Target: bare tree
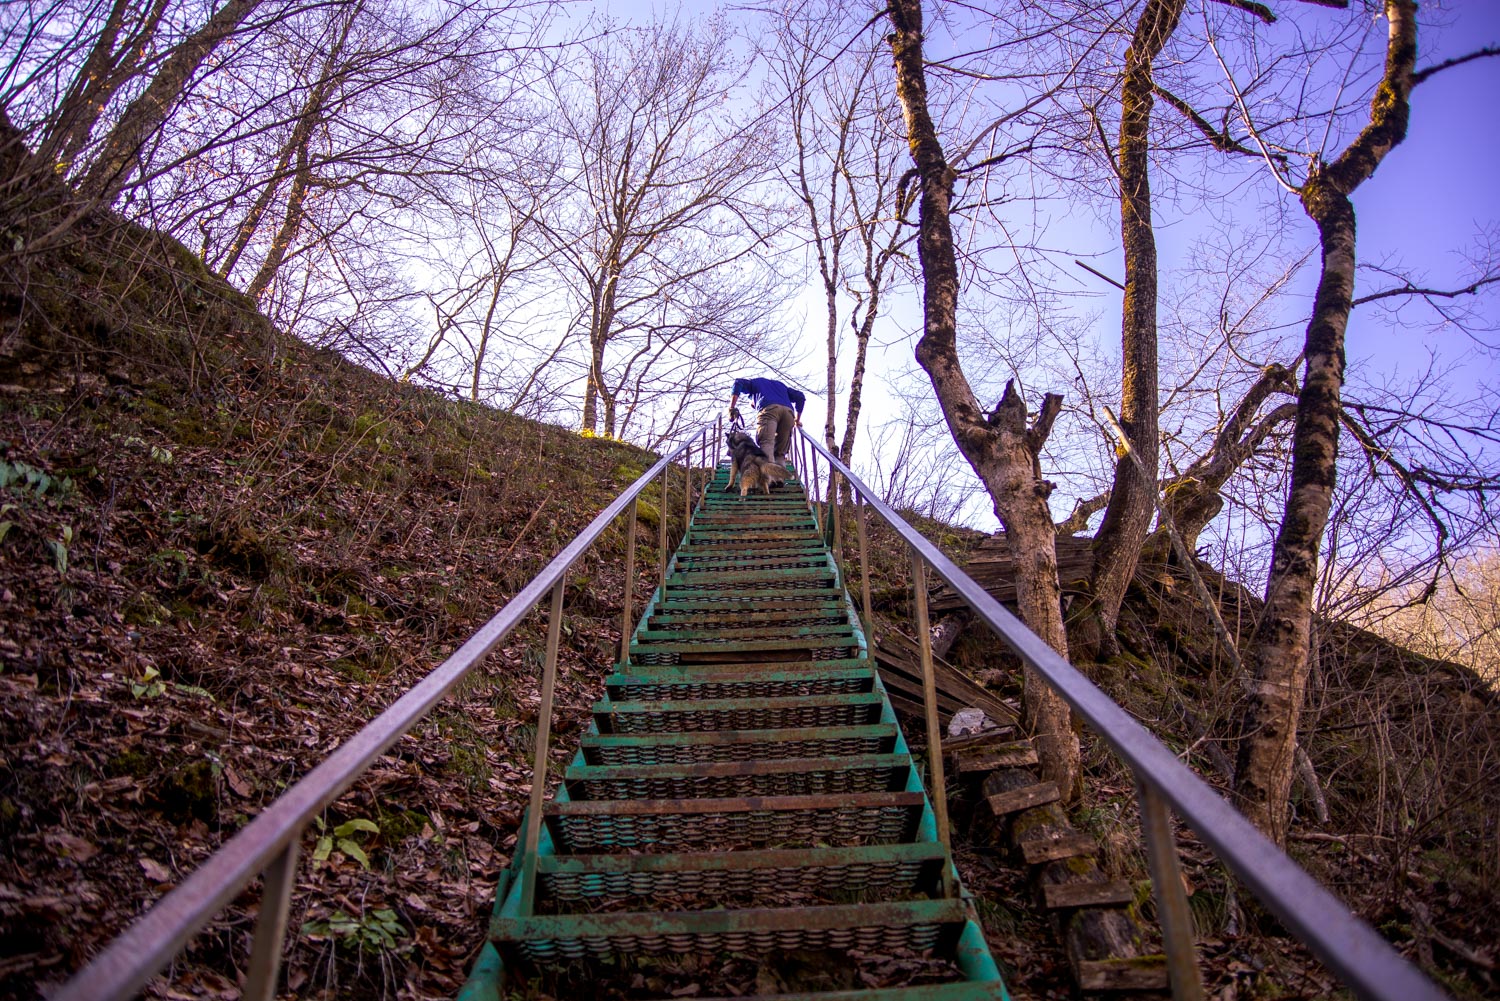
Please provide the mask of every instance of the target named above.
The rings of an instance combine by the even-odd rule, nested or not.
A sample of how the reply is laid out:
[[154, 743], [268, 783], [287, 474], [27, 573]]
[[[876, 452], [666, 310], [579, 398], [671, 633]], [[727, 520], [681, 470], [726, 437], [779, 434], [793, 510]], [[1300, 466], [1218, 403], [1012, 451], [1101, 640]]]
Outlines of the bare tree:
[[[1028, 422], [1027, 406], [1011, 380], [993, 411], [985, 416], [962, 369], [957, 350], [958, 272], [950, 216], [956, 172], [948, 164], [928, 106], [923, 47], [923, 14], [920, 0], [893, 0], [886, 12], [892, 28], [889, 38], [895, 63], [897, 93], [903, 105], [909, 140], [921, 188], [919, 252], [923, 273], [923, 334], [917, 346], [917, 359], [928, 374], [955, 442], [991, 495], [1015, 563], [1033, 571], [1017, 575], [1017, 598], [1023, 620], [1059, 653], [1067, 657], [1067, 639], [1062, 619], [1052, 521], [1046, 500], [1053, 486], [1041, 477], [1039, 456], [1060, 407], [1061, 397], [1048, 394], [1034, 422]], [[1080, 750], [1067, 705], [1045, 682], [1028, 671], [1023, 695], [1028, 719], [1035, 734], [1044, 773], [1071, 797], [1076, 794], [1081, 775]]]
[[[915, 228], [903, 221], [912, 190], [898, 187], [903, 137], [894, 96], [875, 80], [886, 50], [878, 33], [865, 16], [830, 1], [814, 5], [788, 4], [776, 12], [777, 37], [769, 59], [780, 93], [776, 96], [790, 123], [794, 157], [781, 176], [803, 207], [804, 228], [816, 262], [825, 305], [826, 363], [825, 442], [845, 463], [851, 461], [862, 408], [868, 348], [886, 293], [902, 273], [902, 252], [916, 238]], [[838, 441], [836, 413], [840, 360], [845, 358], [844, 328], [855, 337], [849, 380], [842, 442]]]
[[782, 299], [779, 280], [768, 254], [778, 221], [765, 182], [772, 148], [760, 123], [725, 114], [726, 103], [739, 84], [742, 70], [725, 23], [710, 20], [700, 30], [673, 23], [641, 31], [615, 31], [583, 45], [578, 68], [549, 76], [557, 107], [554, 127], [565, 151], [567, 194], [545, 225], [553, 250], [580, 306], [587, 370], [581, 421], [583, 429], [617, 435], [623, 410], [632, 408], [644, 373], [656, 373], [671, 359], [709, 359], [726, 375], [736, 352], [755, 352], [769, 342], [769, 318]]
[[1235, 793], [1242, 810], [1261, 829], [1280, 843], [1286, 836], [1298, 719], [1307, 681], [1310, 624], [1319, 550], [1333, 498], [1339, 433], [1340, 392], [1344, 377], [1344, 333], [1352, 303], [1355, 272], [1355, 217], [1350, 195], [1406, 136], [1416, 56], [1416, 3], [1412, 0], [1386, 0], [1385, 9], [1389, 30], [1385, 69], [1373, 100], [1368, 124], [1343, 152], [1328, 161], [1316, 157], [1297, 193], [1305, 212], [1319, 226], [1322, 272], [1304, 349], [1305, 368], [1295, 420], [1291, 484], [1266, 586], [1265, 607], [1250, 642], [1247, 659], [1251, 688], [1239, 725]]
[[260, 6], [261, 0], [226, 0], [203, 25], [176, 45], [152, 78], [143, 93], [130, 104], [102, 142], [100, 151], [79, 182], [81, 192], [102, 202], [112, 202], [124, 188], [138, 168], [138, 161], [151, 138], [156, 134], [183, 96], [191, 80], [214, 50], [237, 31], [248, 16]]

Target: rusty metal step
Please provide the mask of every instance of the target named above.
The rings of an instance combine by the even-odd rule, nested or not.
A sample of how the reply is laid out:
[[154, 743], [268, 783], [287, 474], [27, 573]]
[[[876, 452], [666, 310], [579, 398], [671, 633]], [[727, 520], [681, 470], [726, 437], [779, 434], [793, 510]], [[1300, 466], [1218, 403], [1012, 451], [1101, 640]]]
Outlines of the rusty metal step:
[[802, 587], [790, 590], [770, 584], [732, 588], [698, 588], [679, 585], [670, 588], [666, 598], [656, 606], [681, 611], [705, 609], [740, 609], [751, 612], [762, 607], [776, 607], [779, 602], [794, 602], [845, 597], [843, 590], [831, 582], [823, 585]]
[[741, 670], [741, 665], [685, 668], [673, 664], [670, 673], [662, 669], [648, 675], [627, 670], [606, 678], [606, 691], [610, 700], [629, 701], [766, 698], [870, 692], [874, 689], [875, 671], [868, 664], [839, 669], [816, 665], [790, 671], [777, 669], [786, 665], [774, 663], [747, 665], [751, 670]]
[[[752, 1001], [1010, 1001], [1010, 996], [1001, 979], [980, 981], [971, 980], [939, 984], [923, 984], [907, 987], [874, 988], [865, 990], [802, 992], [791, 994], [757, 995]], [[695, 996], [692, 1001], [746, 1001], [732, 996]]]
[[804, 619], [838, 621], [848, 621], [848, 607], [843, 601], [813, 598], [800, 601], [781, 601], [773, 603], [762, 603], [758, 606], [743, 602], [741, 607], [694, 609], [683, 609], [669, 602], [653, 611], [646, 621], [647, 628], [654, 630], [708, 628], [718, 626], [742, 626], [751, 621], [762, 624], [800, 621]]
[[879, 722], [886, 702], [881, 692], [868, 693], [767, 698], [638, 701], [600, 701], [591, 708], [599, 733], [625, 733], [703, 730], [750, 730], [861, 725]]
[[546, 804], [542, 816], [558, 849], [568, 853], [745, 849], [752, 847], [796, 847], [839, 846], [912, 841], [927, 801], [922, 791], [879, 791], [875, 792], [784, 796], [641, 800], [555, 800]]
[[812, 795], [845, 792], [898, 791], [905, 789], [913, 771], [909, 754], [845, 758], [789, 759], [766, 761], [610, 766], [575, 765], [568, 768], [563, 778], [572, 800], [674, 799]]
[[890, 900], [939, 895], [946, 856], [940, 844], [930, 842], [834, 848], [664, 854], [549, 856], [538, 860], [540, 901], [558, 912], [598, 907], [599, 898], [628, 903], [631, 910], [694, 909], [679, 902], [697, 896], [709, 906], [722, 906], [726, 899], [757, 901], [779, 896], [782, 904], [798, 885], [809, 886], [816, 903], [849, 902], [832, 898], [856, 896], [867, 900]]
[[614, 734], [587, 734], [581, 740], [581, 750], [584, 761], [591, 764], [647, 764], [679, 762], [734, 761], [890, 753], [897, 745], [897, 727], [892, 721], [873, 724], [822, 727]]
[[914, 901], [830, 906], [704, 911], [598, 913], [582, 915], [539, 915], [524, 919], [493, 918], [490, 930], [491, 941], [512, 944], [519, 953], [532, 961], [611, 957], [623, 954], [749, 952], [767, 954], [805, 949], [856, 949], [886, 953], [899, 949], [953, 948], [967, 919], [964, 902], [957, 900]]
[[824, 641], [835, 640], [843, 645], [854, 640], [853, 628], [845, 616], [845, 621], [826, 625], [806, 626], [781, 625], [771, 630], [762, 625], [725, 625], [715, 628], [685, 633], [681, 630], [637, 629], [634, 647], [681, 650], [694, 645], [737, 643], [744, 641], [758, 642], [768, 635], [774, 637], [774, 642], [784, 644], [799, 640], [815, 641], [815, 645], [827, 645]]

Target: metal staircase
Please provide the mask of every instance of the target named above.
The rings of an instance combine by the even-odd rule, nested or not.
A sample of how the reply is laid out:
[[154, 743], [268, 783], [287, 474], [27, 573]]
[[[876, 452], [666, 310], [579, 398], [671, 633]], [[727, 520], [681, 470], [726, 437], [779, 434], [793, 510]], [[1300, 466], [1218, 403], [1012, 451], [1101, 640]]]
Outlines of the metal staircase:
[[[957, 877], [923, 785], [866, 647], [864, 633], [799, 480], [762, 497], [723, 492], [728, 470], [720, 467], [629, 643], [628, 656], [606, 683], [607, 697], [593, 706], [593, 723], [543, 813], [535, 845], [523, 841], [499, 890], [487, 946], [463, 997], [503, 997], [506, 973], [524, 979], [573, 965], [574, 985], [592, 976], [578, 961], [665, 954], [722, 955], [775, 966], [789, 953], [817, 952], [819, 971], [841, 971], [842, 989], [794, 994], [845, 1001], [908, 998], [971, 999], [1008, 997]], [[929, 950], [948, 981], [870, 988], [860, 977], [861, 965], [895, 953]]]

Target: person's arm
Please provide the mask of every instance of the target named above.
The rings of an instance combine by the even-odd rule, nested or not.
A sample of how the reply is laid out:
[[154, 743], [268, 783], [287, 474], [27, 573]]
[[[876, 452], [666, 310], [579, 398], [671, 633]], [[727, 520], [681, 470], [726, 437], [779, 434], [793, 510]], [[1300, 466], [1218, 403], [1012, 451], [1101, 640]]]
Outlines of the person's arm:
[[801, 418], [806, 401], [805, 395], [801, 391], [788, 388], [788, 397], [794, 405], [796, 413], [796, 422], [797, 426], [801, 427]]
[[737, 402], [742, 391], [748, 392], [751, 388], [746, 385], [747, 380], [742, 379], [736, 379], [733, 384], [731, 394], [731, 398], [729, 406], [729, 415], [731, 422], [742, 420], [741, 416], [737, 408]]

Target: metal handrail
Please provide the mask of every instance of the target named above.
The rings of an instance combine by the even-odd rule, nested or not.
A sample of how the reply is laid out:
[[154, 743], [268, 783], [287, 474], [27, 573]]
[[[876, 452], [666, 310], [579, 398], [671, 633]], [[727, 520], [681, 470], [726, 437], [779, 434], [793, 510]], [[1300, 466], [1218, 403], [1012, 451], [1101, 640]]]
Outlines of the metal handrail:
[[[263, 871], [266, 879], [243, 997], [249, 999], [273, 996], [301, 837], [310, 822], [396, 741], [430, 711], [545, 598], [553, 592], [551, 632], [556, 630], [562, 585], [568, 569], [584, 555], [623, 511], [634, 511], [637, 498], [659, 475], [664, 477], [660, 518], [664, 574], [667, 507], [666, 470], [681, 456], [688, 465], [683, 484], [685, 513], [691, 508], [693, 448], [709, 434], [707, 424], [628, 487], [508, 603], [438, 667], [272, 803], [62, 987], [51, 1001], [125, 1001], [173, 959], [186, 943]], [[545, 736], [539, 731], [537, 745], [545, 751]], [[556, 668], [549, 657], [547, 682]], [[634, 524], [629, 533], [633, 564]]]
[[[1234, 807], [1179, 760], [1176, 755], [911, 526], [812, 435], [798, 429], [812, 456], [822, 455], [835, 475], [845, 477], [863, 505], [871, 506], [906, 543], [1024, 663], [1040, 674], [1128, 765], [1137, 784], [1156, 893], [1176, 995], [1199, 993], [1181, 990], [1172, 954], [1174, 935], [1186, 936], [1191, 960], [1190, 915], [1182, 913], [1185, 903], [1166, 811], [1169, 805], [1283, 924], [1359, 997], [1384, 1001], [1448, 998], [1437, 985], [1395, 951], [1379, 934], [1254, 827]], [[839, 507], [835, 496], [829, 516]], [[858, 522], [863, 536], [863, 509]]]

